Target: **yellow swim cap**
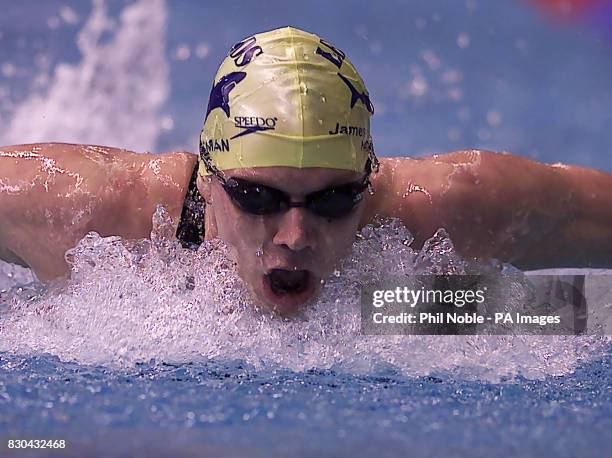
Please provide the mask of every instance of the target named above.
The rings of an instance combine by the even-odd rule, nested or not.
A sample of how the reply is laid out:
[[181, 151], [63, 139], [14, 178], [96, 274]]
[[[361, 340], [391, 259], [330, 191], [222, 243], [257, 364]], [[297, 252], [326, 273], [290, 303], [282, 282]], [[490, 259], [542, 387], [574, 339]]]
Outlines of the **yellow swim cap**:
[[350, 61], [342, 51], [316, 35], [291, 27], [287, 27], [251, 36], [234, 45], [220, 67], [215, 78], [200, 139], [200, 175], [208, 175], [213, 168], [220, 170], [237, 168], [270, 166], [319, 167], [363, 171], [372, 147], [370, 132], [370, 116], [375, 112], [363, 81]]

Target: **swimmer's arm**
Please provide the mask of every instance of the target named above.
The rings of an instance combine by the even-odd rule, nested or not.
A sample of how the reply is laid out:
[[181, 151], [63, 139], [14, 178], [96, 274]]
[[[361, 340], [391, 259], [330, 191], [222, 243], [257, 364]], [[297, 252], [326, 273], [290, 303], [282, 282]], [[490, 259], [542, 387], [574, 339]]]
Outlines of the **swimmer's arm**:
[[189, 175], [195, 163], [195, 156], [188, 153], [175, 153], [163, 155], [140, 154], [118, 149], [95, 146], [51, 143], [0, 147], [0, 259], [31, 267], [40, 280], [46, 281], [66, 274], [69, 270], [64, 258], [65, 251], [71, 248], [89, 231], [95, 231], [104, 236], [117, 235], [127, 238], [145, 238], [150, 236], [152, 215], [158, 203], [164, 205], [176, 222], [180, 213]]
[[612, 175], [597, 170], [571, 166], [549, 165], [518, 156], [481, 151], [461, 151], [442, 155], [414, 159], [408, 158], [383, 158], [380, 173], [373, 179], [377, 193], [366, 205], [365, 217], [370, 220], [374, 214], [399, 217], [415, 236], [413, 247], [418, 248], [441, 226], [447, 229], [458, 251], [467, 257], [496, 258], [525, 269], [556, 267], [612, 267], [612, 190]]

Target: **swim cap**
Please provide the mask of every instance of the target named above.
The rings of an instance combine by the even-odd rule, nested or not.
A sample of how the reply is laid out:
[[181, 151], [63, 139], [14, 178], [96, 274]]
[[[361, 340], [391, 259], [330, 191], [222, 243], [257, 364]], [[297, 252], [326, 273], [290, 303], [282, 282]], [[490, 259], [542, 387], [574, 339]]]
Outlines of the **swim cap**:
[[363, 171], [372, 146], [370, 131], [370, 116], [375, 112], [363, 81], [345, 54], [333, 45], [313, 34], [291, 27], [287, 27], [253, 35], [234, 45], [220, 67], [213, 83], [200, 140], [200, 159], [199, 174], [204, 175], [211, 173], [206, 164], [220, 170], [263, 166], [322, 167], [358, 171]]

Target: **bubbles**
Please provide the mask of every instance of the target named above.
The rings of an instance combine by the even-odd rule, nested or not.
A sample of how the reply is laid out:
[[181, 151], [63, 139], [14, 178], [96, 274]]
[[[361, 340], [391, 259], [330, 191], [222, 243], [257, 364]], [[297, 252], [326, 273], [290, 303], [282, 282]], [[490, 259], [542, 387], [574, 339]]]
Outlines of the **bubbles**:
[[209, 44], [205, 42], [201, 42], [196, 46], [195, 53], [196, 57], [200, 59], [204, 59], [208, 57], [210, 54], [211, 48]]
[[470, 38], [468, 34], [466, 33], [460, 33], [457, 39], [457, 44], [460, 48], [464, 49], [468, 47], [470, 43]]
[[501, 125], [502, 121], [502, 116], [500, 112], [495, 110], [492, 110], [488, 111], [486, 116], [487, 122], [490, 126], [494, 127], [498, 127]]
[[77, 14], [73, 9], [68, 6], [63, 5], [60, 9], [59, 14], [62, 19], [66, 24], [71, 25], [75, 25], [79, 22], [79, 18]]
[[55, 30], [59, 28], [61, 24], [61, 19], [55, 16], [52, 16], [47, 19], [47, 25], [50, 30]]
[[174, 59], [181, 61], [183, 61], [188, 60], [191, 56], [191, 50], [189, 46], [185, 43], [182, 43], [178, 45], [174, 51]]
[[435, 70], [433, 71], [440, 69], [441, 63], [440, 58], [431, 50], [424, 50], [421, 54], [422, 59], [425, 61], [428, 66], [430, 70]]
[[415, 97], [420, 97], [424, 96], [427, 92], [428, 88], [428, 84], [426, 79], [421, 75], [416, 75], [409, 84], [408, 91], [409, 94]]
[[161, 206], [155, 213], [151, 240], [127, 240], [90, 233], [68, 254], [72, 271], [70, 280], [44, 288], [37, 286], [14, 288], [1, 299], [8, 308], [0, 317], [0, 350], [16, 353], [51, 353], [65, 360], [124, 367], [153, 359], [173, 363], [212, 360], [241, 360], [258, 367], [282, 367], [294, 370], [317, 368], [356, 373], [370, 373], [392, 366], [408, 377], [445, 371], [463, 378], [497, 380], [518, 375], [534, 378], [569, 372], [584, 358], [597, 353], [603, 342], [588, 338], [500, 336], [366, 336], [360, 334], [360, 288], [364, 279], [413, 273], [466, 272], [475, 267], [457, 254], [447, 233], [442, 228], [419, 250], [412, 249], [413, 235], [397, 220], [380, 220], [364, 228], [357, 236], [352, 251], [325, 283], [319, 302], [297, 320], [284, 320], [259, 312], [253, 307], [247, 287], [237, 275], [236, 264], [230, 260], [228, 247], [218, 240], [205, 241], [196, 252], [184, 249], [174, 238], [174, 223]]
[[459, 71], [455, 70], [447, 70], [449, 71], [445, 71], [442, 75], [442, 82], [446, 84], [457, 84], [461, 82], [463, 78], [463, 74]]
[[[160, 134], [161, 115], [157, 112], [165, 102], [170, 90], [168, 65], [165, 59], [165, 36], [166, 10], [163, 0], [140, 0], [127, 5], [122, 11], [118, 22], [108, 15], [105, 1], [93, 1], [93, 8], [78, 34], [76, 41], [81, 57], [77, 63], [58, 63], [49, 75], [46, 68], [37, 70], [40, 87], [21, 100], [11, 112], [10, 119], [4, 119], [0, 131], [1, 144], [22, 144], [44, 140], [74, 143], [111, 144], [138, 151], [153, 149]], [[62, 7], [59, 12], [62, 17], [49, 17], [49, 28], [58, 28], [62, 21], [69, 25], [75, 25], [79, 19], [69, 7]], [[0, 69], [4, 73], [14, 74], [18, 69], [5, 66]], [[53, 113], [62, 113], [54, 117]]]
[[164, 116], [161, 121], [161, 128], [166, 131], [170, 131], [174, 129], [174, 124], [175, 126], [174, 119], [170, 116]]
[[9, 78], [13, 77], [16, 73], [16, 69], [15, 65], [9, 62], [5, 62], [0, 68], [0, 71], [4, 77]]

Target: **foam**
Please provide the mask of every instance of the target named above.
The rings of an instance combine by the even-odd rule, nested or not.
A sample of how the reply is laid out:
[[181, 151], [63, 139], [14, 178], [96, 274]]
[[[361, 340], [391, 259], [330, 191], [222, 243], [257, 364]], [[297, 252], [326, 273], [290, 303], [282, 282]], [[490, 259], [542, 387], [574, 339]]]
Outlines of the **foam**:
[[72, 143], [90, 143], [116, 146], [139, 151], [154, 149], [163, 122], [159, 113], [167, 98], [170, 90], [169, 69], [165, 57], [165, 40], [166, 8], [163, 0], [140, 0], [123, 8], [118, 22], [108, 16], [104, 0], [94, 0], [92, 11], [76, 39], [81, 58], [76, 64], [57, 63], [48, 83], [37, 89], [33, 88], [27, 98], [15, 104], [15, 109], [3, 120], [4, 129], [0, 128], [0, 144], [17, 144], [56, 141]]
[[245, 286], [237, 275], [226, 246], [219, 240], [205, 242], [196, 253], [183, 249], [174, 238], [172, 222], [160, 206], [154, 217], [154, 229], [150, 240], [129, 241], [90, 233], [66, 257], [72, 265], [71, 279], [42, 290], [38, 287], [14, 288], [1, 300], [10, 306], [0, 317], [0, 351], [23, 354], [47, 352], [58, 356], [63, 360], [125, 368], [151, 359], [173, 363], [210, 360], [243, 360], [258, 367], [278, 366], [295, 370], [327, 368], [354, 373], [371, 373], [392, 367], [408, 377], [446, 372], [462, 378], [497, 381], [519, 375], [535, 378], [569, 373], [583, 361], [601, 356], [610, 342], [609, 338], [550, 336], [360, 336], [359, 287], [362, 277], [415, 272], [463, 272], [469, 264], [455, 253], [452, 243], [442, 229], [418, 253], [410, 248], [411, 235], [397, 220], [365, 228], [356, 240], [352, 252], [325, 286], [320, 301], [300, 319], [287, 321], [264, 315], [254, 310]]

